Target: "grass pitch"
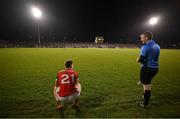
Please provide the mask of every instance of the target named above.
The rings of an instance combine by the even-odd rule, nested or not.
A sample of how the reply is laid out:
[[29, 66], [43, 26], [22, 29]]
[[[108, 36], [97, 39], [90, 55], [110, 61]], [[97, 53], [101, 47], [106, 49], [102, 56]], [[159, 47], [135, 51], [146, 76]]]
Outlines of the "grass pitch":
[[180, 50], [161, 50], [160, 61], [160, 70], [157, 76], [152, 80], [152, 97], [150, 109], [143, 109], [137, 106], [136, 102], [139, 101], [139, 96], [141, 96], [143, 91], [141, 86], [137, 86], [136, 83], [139, 79], [140, 64], [136, 63], [136, 59], [139, 53], [139, 49], [64, 49], [57, 49], [53, 48], [47, 49], [19, 48], [17, 49], [13, 48], [11, 49], [0, 49], [0, 117], [59, 117], [59, 115], [55, 109], [56, 103], [53, 94], [53, 87], [57, 72], [59, 70], [63, 69], [64, 60], [71, 59], [75, 62], [75, 70], [79, 71], [80, 80], [82, 87], [82, 91], [80, 99], [80, 112], [70, 107], [72, 106], [67, 106], [65, 112], [65, 117], [100, 117], [104, 118], [109, 117], [180, 117]]

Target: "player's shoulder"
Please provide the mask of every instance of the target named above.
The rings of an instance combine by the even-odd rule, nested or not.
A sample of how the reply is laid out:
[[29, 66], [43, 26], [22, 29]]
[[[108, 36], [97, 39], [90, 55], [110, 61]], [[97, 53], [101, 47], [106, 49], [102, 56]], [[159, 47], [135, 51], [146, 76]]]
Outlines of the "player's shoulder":
[[78, 71], [74, 70], [71, 71], [74, 73], [78, 73]]
[[58, 70], [58, 74], [63, 73], [66, 71], [64, 70], [60, 70], [59, 72]]
[[78, 75], [78, 72], [75, 70], [71, 70], [72, 73]]
[[142, 44], [141, 50], [146, 50], [148, 47], [147, 43], [146, 45], [145, 43], [143, 46]]
[[156, 42], [154, 41], [156, 40], [152, 40], [152, 45], [151, 46], [155, 47], [159, 49], [160, 49], [160, 47], [158, 43]]
[[159, 44], [155, 42], [156, 47], [159, 49], [160, 49], [160, 48]]

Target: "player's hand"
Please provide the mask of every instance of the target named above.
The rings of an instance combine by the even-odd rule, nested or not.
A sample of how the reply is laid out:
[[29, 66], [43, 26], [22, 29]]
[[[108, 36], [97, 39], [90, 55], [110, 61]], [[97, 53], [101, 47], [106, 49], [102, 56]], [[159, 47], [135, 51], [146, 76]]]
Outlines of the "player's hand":
[[140, 62], [139, 61], [140, 58], [137, 58], [136, 61], [136, 62]]

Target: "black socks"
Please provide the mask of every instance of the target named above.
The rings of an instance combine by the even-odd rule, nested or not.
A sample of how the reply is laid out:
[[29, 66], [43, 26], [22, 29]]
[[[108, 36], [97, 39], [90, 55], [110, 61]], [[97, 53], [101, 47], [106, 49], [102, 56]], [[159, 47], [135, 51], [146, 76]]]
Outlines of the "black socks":
[[151, 90], [145, 90], [144, 97], [144, 104], [145, 106], [149, 105], [149, 103], [151, 95]]

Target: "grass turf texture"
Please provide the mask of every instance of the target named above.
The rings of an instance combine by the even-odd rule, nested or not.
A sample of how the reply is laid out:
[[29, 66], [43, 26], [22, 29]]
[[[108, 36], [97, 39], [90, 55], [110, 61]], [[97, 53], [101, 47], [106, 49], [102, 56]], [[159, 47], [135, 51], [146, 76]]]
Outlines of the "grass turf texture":
[[180, 62], [180, 50], [161, 50], [160, 63], [160, 71], [157, 76], [153, 80], [151, 108], [149, 109], [143, 109], [137, 106], [136, 102], [140, 100], [138, 97], [142, 95], [142, 87], [135, 84], [139, 79], [139, 73], [140, 65], [135, 61], [139, 53], [139, 49], [47, 49], [25, 49], [10, 49], [0, 49], [0, 117], [59, 117], [59, 115], [55, 109], [56, 103], [52, 93], [57, 71], [64, 68], [63, 64], [66, 59], [72, 59], [75, 63], [75, 70], [79, 71], [80, 80], [82, 87], [82, 93], [80, 99], [80, 103], [81, 107], [79, 112], [69, 106], [68, 105], [65, 111], [65, 117], [180, 117]]

